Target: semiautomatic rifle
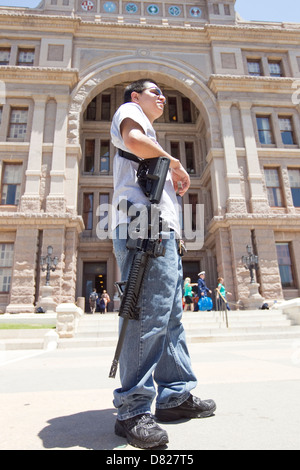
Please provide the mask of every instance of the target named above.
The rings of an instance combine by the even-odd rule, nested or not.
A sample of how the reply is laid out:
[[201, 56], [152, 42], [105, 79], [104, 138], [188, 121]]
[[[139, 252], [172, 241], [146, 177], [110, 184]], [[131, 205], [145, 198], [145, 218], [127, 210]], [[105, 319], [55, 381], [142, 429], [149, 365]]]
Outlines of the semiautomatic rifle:
[[159, 203], [161, 198], [169, 167], [170, 161], [167, 157], [158, 157], [160, 158], [143, 160], [140, 165], [137, 173], [139, 184], [144, 193], [148, 197], [150, 204], [145, 208], [147, 220], [147, 228], [146, 233], [140, 232], [138, 226], [135, 228], [135, 232], [129, 235], [126, 246], [128, 250], [134, 250], [133, 260], [127, 281], [117, 282], [116, 284], [121, 301], [119, 316], [123, 318], [123, 321], [114, 357], [109, 374], [109, 378], [115, 378], [129, 320], [139, 320], [140, 312], [139, 302], [144, 280], [148, 271], [151, 259], [165, 256], [165, 249], [162, 244], [162, 220], [158, 207], [154, 205]]

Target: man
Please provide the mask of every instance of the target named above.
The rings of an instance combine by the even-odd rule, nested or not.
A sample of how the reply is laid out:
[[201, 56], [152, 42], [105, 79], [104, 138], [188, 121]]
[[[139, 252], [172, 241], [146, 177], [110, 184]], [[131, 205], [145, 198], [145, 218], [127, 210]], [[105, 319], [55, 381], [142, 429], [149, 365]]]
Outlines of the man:
[[212, 291], [206, 286], [205, 277], [205, 271], [203, 271], [198, 274], [199, 277], [198, 282], [198, 294], [199, 300], [198, 304], [199, 310], [204, 311], [211, 311], [213, 307], [213, 303], [211, 298], [207, 296], [208, 293], [212, 294]]
[[198, 293], [199, 299], [202, 297], [207, 296], [208, 293], [212, 294], [212, 291], [206, 286], [205, 275], [206, 274], [205, 271], [201, 271], [203, 272], [198, 273], [199, 278], [198, 281]]
[[93, 290], [90, 295], [89, 297], [89, 301], [91, 314], [94, 314], [96, 310], [98, 295], [95, 288], [93, 288]]
[[[180, 162], [162, 149], [157, 142], [152, 123], [163, 114], [165, 98], [156, 83], [150, 79], [142, 79], [131, 84], [125, 89], [124, 103], [117, 111], [112, 121], [111, 132], [112, 141], [118, 150], [114, 160], [114, 191], [113, 204], [116, 209], [121, 199], [126, 199], [134, 204], [149, 205], [149, 201], [138, 185], [136, 175], [139, 164], [124, 157], [124, 151], [144, 159], [162, 156], [170, 159], [170, 169], [159, 206], [164, 223], [168, 228], [168, 234], [164, 234], [163, 244], [166, 250], [165, 256], [152, 259], [143, 287], [141, 298], [141, 311], [139, 321], [129, 320], [120, 360], [120, 370], [121, 388], [114, 390], [114, 405], [119, 410], [115, 428], [116, 435], [126, 437], [131, 445], [142, 448], [151, 448], [164, 445], [168, 442], [168, 435], [156, 422], [151, 414], [151, 405], [156, 395], [156, 419], [160, 421], [172, 421], [184, 418], [207, 417], [214, 413], [216, 406], [212, 400], [203, 401], [191, 395], [190, 391], [196, 387], [197, 381], [191, 366], [181, 319], [182, 313], [182, 268], [176, 236], [180, 234], [180, 227], [178, 218], [176, 192], [183, 196], [190, 186], [190, 179]], [[122, 280], [127, 280], [133, 257], [133, 252], [126, 249], [126, 234], [129, 220], [126, 213], [117, 210], [113, 228], [114, 251], [121, 271]]]

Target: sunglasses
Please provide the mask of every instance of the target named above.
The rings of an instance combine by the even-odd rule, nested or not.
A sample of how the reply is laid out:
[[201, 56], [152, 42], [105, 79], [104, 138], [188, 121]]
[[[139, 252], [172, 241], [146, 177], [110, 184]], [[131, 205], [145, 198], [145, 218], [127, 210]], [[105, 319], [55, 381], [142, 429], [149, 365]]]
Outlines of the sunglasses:
[[164, 99], [164, 105], [166, 102], [166, 98], [165, 98], [163, 93], [159, 87], [151, 87], [147, 88], [143, 91], [148, 90], [152, 93], [153, 93], [157, 96], [162, 96]]

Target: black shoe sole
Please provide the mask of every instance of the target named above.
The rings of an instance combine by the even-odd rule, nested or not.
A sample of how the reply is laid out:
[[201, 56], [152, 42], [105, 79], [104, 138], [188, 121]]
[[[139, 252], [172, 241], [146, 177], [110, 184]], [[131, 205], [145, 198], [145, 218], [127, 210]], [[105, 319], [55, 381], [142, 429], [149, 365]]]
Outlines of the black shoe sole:
[[216, 410], [216, 406], [210, 410], [206, 411], [198, 412], [194, 410], [180, 410], [164, 409], [156, 410], [155, 417], [159, 422], [165, 422], [178, 421], [184, 419], [188, 419], [207, 418], [212, 416]]
[[154, 442], [148, 442], [142, 441], [136, 438], [135, 438], [128, 433], [126, 431], [122, 426], [118, 420], [117, 419], [115, 426], [115, 433], [117, 436], [126, 438], [129, 444], [135, 447], [143, 449], [147, 449], [159, 447], [164, 446], [169, 442], [167, 435], [163, 435], [158, 441]]

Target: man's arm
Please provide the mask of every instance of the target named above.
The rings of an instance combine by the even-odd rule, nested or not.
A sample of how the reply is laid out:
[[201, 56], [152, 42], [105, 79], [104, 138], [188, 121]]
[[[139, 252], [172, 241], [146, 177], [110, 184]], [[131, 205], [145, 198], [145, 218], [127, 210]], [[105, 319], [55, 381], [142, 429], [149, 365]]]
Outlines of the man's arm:
[[183, 167], [180, 162], [165, 151], [146, 135], [145, 134], [141, 126], [136, 122], [129, 118], [127, 118], [122, 121], [120, 129], [125, 146], [135, 155], [143, 159], [156, 158], [162, 156], [164, 156], [170, 159], [170, 167], [172, 171], [172, 178], [175, 191], [178, 191], [179, 195], [183, 196], [190, 186], [190, 179], [188, 174]]

